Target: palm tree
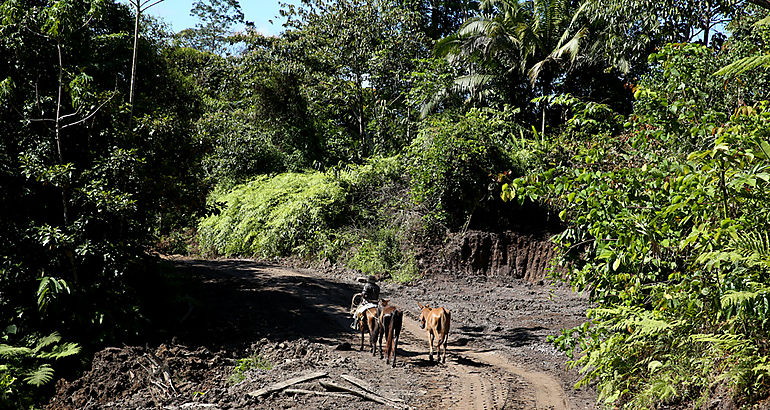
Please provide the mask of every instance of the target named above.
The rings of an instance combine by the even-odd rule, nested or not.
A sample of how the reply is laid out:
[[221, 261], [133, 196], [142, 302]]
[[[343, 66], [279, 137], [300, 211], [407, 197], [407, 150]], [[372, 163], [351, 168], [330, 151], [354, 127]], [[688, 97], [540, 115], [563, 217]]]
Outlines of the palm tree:
[[[574, 12], [574, 2], [569, 0], [482, 0], [479, 15], [466, 21], [456, 35], [445, 38], [436, 45], [438, 53], [447, 57], [452, 62], [463, 61], [480, 70], [457, 78], [455, 84], [457, 89], [467, 92], [472, 96], [483, 96], [485, 89], [495, 77], [489, 71], [497, 71], [501, 68], [507, 73], [515, 72], [528, 73], [531, 85], [540, 90], [539, 95], [549, 95], [553, 89], [553, 82], [564, 67], [565, 57], [570, 57], [570, 61], [574, 62], [579, 50], [580, 42], [585, 36], [587, 29], [577, 30], [573, 36], [569, 36]], [[493, 70], [484, 70], [492, 66]]]

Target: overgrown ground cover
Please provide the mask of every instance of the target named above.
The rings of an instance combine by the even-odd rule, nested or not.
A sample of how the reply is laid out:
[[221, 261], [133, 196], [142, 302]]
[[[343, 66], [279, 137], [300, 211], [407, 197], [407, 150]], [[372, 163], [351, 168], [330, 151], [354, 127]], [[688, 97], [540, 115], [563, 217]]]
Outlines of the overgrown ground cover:
[[364, 165], [324, 172], [287, 173], [262, 177], [220, 193], [213, 194], [210, 199], [219, 209], [216, 213], [205, 218], [200, 222], [198, 233], [201, 249], [212, 254], [229, 256], [236, 255], [263, 258], [294, 256], [342, 263], [369, 275], [389, 272], [395, 277], [407, 281], [416, 277], [414, 254], [408, 249], [405, 237], [410, 227], [403, 225], [395, 226], [398, 209], [404, 210], [404, 199], [398, 196], [386, 198], [376, 192], [384, 190], [391, 192], [402, 191], [402, 179], [403, 167], [399, 157], [373, 159]]

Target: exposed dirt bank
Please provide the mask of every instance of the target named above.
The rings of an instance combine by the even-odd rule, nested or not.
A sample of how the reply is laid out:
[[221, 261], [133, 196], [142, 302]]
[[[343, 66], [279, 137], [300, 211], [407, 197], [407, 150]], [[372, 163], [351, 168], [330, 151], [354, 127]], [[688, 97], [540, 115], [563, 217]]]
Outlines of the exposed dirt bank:
[[451, 234], [446, 244], [442, 246], [426, 266], [431, 266], [426, 270], [441, 273], [461, 273], [473, 276], [481, 276], [506, 281], [513, 279], [520, 279], [532, 282], [536, 282], [545, 278], [548, 271], [554, 268], [551, 263], [555, 255], [553, 245], [546, 234], [525, 234], [511, 231], [499, 232], [473, 231]]

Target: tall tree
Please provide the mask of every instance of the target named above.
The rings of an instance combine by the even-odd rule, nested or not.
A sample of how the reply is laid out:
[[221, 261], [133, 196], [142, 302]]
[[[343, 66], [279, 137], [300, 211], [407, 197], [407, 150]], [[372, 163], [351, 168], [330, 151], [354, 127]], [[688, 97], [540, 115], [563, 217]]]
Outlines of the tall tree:
[[134, 97], [136, 77], [136, 72], [138, 51], [138, 47], [140, 31], [140, 22], [142, 13], [155, 5], [160, 3], [165, 0], [129, 0], [130, 4], [134, 7], [134, 15], [135, 19], [134, 26], [133, 51], [132, 55], [131, 78], [130, 82], [129, 99], [130, 110], [129, 117], [129, 129], [131, 128], [134, 106]]
[[[0, 6], [0, 119], [0, 212], [3, 216], [0, 232], [0, 337], [4, 347], [34, 348], [38, 341], [75, 340], [90, 348], [127, 332], [126, 327], [137, 322], [132, 284], [164, 201], [171, 208], [185, 206], [181, 198], [192, 199], [185, 191], [195, 192], [196, 184], [186, 179], [196, 159], [185, 129], [194, 100], [166, 69], [160, 51], [151, 40], [139, 70], [148, 70], [147, 78], [160, 79], [148, 99], [152, 103], [138, 107], [136, 138], [128, 136], [125, 128], [123, 99], [129, 86], [132, 16], [128, 5], [103, 0], [61, 0], [55, 1], [11, 0]], [[53, 356], [42, 355], [0, 366], [0, 408], [32, 408], [20, 398], [31, 389], [51, 380]], [[146, 105], [163, 114], [140, 112]], [[178, 100], [185, 100], [184, 111]]]
[[421, 15], [421, 24], [426, 35], [433, 40], [438, 40], [455, 32], [465, 20], [471, 17], [478, 8], [479, 0], [401, 0], [402, 5], [408, 9], [415, 11]]
[[408, 86], [407, 75], [413, 68], [414, 59], [425, 55], [427, 48], [426, 38], [420, 30], [418, 15], [401, 7], [393, 0], [340, 0], [329, 2], [322, 0], [304, 0], [301, 7], [288, 9], [289, 21], [284, 36], [300, 53], [303, 65], [307, 67], [315, 85], [311, 100], [317, 110], [328, 111], [327, 105], [333, 104], [342, 111], [335, 122], [343, 124], [347, 132], [352, 132], [360, 142], [359, 156], [374, 154], [378, 147], [387, 147], [391, 138], [398, 134], [390, 130], [394, 120], [405, 117], [406, 113], [399, 112], [405, 107], [404, 94]]
[[234, 26], [245, 23], [244, 16], [238, 0], [196, 0], [189, 14], [200, 19], [195, 28], [183, 30], [179, 35], [192, 47], [201, 50], [219, 54], [226, 51], [228, 46], [227, 39], [231, 33]]

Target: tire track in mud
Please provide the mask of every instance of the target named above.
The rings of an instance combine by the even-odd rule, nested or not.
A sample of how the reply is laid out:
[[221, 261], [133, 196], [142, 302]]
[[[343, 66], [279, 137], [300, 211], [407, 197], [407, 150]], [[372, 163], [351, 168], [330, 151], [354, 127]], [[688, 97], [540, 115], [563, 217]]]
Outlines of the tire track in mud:
[[[455, 409], [482, 409], [487, 410], [510, 409], [533, 409], [566, 410], [570, 409], [567, 397], [558, 380], [546, 373], [528, 370], [513, 363], [491, 350], [475, 351], [470, 348], [449, 347], [448, 356], [451, 362], [437, 369], [436, 366], [423, 367], [418, 371], [429, 377], [435, 377], [437, 372], [448, 372], [454, 381], [451, 386], [441, 382], [444, 388], [435, 399], [440, 402], [440, 408]], [[407, 350], [416, 353], [418, 357], [427, 356], [428, 352], [426, 332], [420, 328], [418, 322], [406, 314], [404, 318], [399, 350]], [[347, 319], [340, 320], [340, 315], [346, 313], [344, 307], [325, 305], [317, 300], [308, 304], [316, 309], [326, 310], [330, 316], [335, 317], [339, 326], [345, 326]], [[273, 273], [296, 277], [314, 277], [314, 275], [285, 269], [274, 269]], [[398, 360], [402, 363], [406, 361], [415, 362], [413, 358], [400, 356]]]
[[[442, 395], [441, 407], [463, 409], [467, 408], [491, 410], [508, 408], [515, 409], [542, 409], [565, 410], [570, 409], [566, 395], [558, 380], [546, 373], [527, 370], [511, 362], [492, 351], [473, 351], [467, 348], [450, 347], [447, 354], [457, 362], [443, 366], [441, 371], [447, 370], [456, 381], [453, 385], [451, 394]], [[427, 334], [414, 319], [404, 317], [404, 328], [412, 337], [423, 340], [424, 355], [427, 355]]]

